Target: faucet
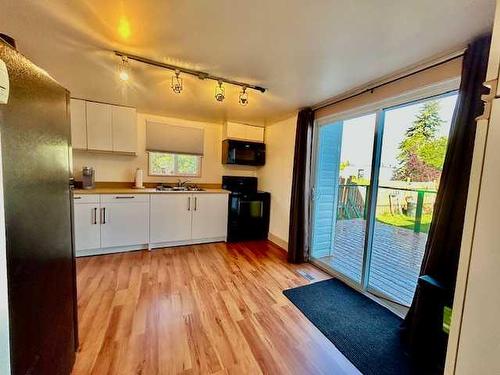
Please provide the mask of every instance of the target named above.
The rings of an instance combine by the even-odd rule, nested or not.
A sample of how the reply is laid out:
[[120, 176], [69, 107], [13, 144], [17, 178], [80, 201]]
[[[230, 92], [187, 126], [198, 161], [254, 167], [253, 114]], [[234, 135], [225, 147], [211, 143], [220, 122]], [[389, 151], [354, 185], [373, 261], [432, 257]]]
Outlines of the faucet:
[[178, 179], [177, 185], [179, 188], [184, 187], [185, 187], [188, 182], [190, 182], [190, 180], [187, 180], [183, 181], [180, 179]]

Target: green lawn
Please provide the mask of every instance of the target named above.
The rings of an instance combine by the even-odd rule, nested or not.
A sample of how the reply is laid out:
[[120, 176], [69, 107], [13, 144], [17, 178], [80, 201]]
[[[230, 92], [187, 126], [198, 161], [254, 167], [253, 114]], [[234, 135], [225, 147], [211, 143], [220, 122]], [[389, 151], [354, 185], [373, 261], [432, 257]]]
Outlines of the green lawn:
[[[399, 215], [393, 215], [389, 213], [382, 213], [384, 214], [377, 215], [376, 218], [377, 221], [390, 225], [399, 227], [413, 230], [415, 222], [413, 218], [401, 214]], [[432, 218], [432, 214], [423, 214], [421, 223], [420, 232], [423, 233], [428, 233], [430, 225]]]

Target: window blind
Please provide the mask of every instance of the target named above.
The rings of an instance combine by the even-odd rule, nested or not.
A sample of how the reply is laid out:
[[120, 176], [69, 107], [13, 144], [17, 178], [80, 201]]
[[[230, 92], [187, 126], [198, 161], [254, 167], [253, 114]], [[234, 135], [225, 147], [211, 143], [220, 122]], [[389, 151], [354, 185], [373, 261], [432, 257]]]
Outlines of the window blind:
[[203, 155], [204, 137], [204, 133], [203, 129], [191, 127], [177, 126], [157, 122], [147, 121], [146, 126], [146, 150], [149, 151], [174, 153], [178, 154]]

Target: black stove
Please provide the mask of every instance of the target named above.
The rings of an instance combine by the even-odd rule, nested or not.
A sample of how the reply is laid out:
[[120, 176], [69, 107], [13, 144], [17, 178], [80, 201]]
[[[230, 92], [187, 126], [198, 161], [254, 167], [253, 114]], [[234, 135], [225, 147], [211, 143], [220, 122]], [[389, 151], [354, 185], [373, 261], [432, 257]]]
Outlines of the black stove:
[[267, 239], [269, 228], [270, 206], [270, 193], [257, 190], [258, 181], [256, 177], [223, 176], [222, 181], [222, 188], [231, 191], [229, 198], [228, 210], [228, 242], [247, 240], [260, 240]]

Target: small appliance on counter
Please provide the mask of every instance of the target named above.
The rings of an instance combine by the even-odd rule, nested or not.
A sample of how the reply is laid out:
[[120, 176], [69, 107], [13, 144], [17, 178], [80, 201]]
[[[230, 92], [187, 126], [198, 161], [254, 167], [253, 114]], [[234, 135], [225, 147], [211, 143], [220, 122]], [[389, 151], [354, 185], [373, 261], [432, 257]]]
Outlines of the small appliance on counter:
[[85, 189], [91, 189], [95, 188], [95, 171], [93, 167], [89, 167], [85, 166], [82, 170], [82, 188]]
[[227, 240], [230, 242], [245, 240], [262, 240], [268, 238], [270, 211], [270, 193], [256, 190], [258, 181], [256, 177], [223, 176], [222, 181], [222, 188], [230, 191], [228, 209], [228, 231]]

